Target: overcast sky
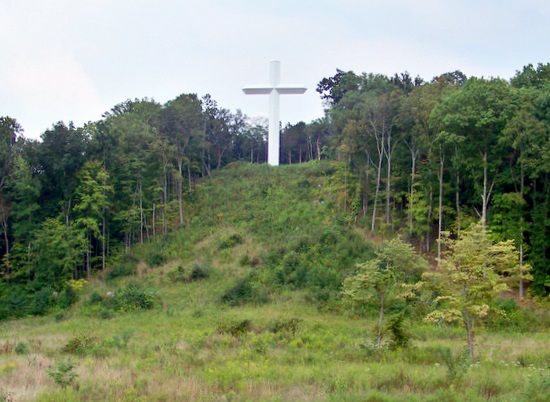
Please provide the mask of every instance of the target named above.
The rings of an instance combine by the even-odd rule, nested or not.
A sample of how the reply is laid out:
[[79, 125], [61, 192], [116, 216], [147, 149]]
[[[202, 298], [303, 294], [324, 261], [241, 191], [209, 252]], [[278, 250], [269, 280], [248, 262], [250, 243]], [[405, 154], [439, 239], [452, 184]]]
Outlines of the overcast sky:
[[240, 90], [243, 86], [269, 83], [269, 60], [281, 60], [281, 83], [305, 85], [308, 89], [305, 95], [284, 96], [281, 100], [281, 119], [283, 123], [309, 122], [323, 115], [322, 103], [314, 88], [321, 79], [335, 74], [337, 68], [358, 73], [369, 72], [391, 75], [406, 71], [428, 80], [444, 72], [460, 70], [468, 76], [496, 76], [509, 79], [527, 63], [550, 63], [550, 1], [545, 0], [163, 0], [0, 0], [0, 116], [15, 117], [24, 128], [26, 137], [37, 138], [57, 121], [73, 121], [77, 126], [100, 119], [103, 112], [126, 99], [149, 97], [163, 103], [183, 93], [211, 94], [220, 106], [235, 111], [239, 109], [249, 116], [267, 116], [268, 100], [266, 96], [247, 96]]

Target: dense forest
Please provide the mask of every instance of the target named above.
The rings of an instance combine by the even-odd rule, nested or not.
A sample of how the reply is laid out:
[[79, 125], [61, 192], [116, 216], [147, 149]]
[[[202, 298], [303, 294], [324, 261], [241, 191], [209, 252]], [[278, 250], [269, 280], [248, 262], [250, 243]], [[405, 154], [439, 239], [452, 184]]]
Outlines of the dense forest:
[[[324, 159], [343, 161], [347, 167], [342, 207], [350, 224], [376, 235], [401, 234], [426, 256], [441, 257], [444, 236], [457, 236], [477, 220], [497, 240], [512, 239], [519, 251], [521, 268], [517, 297], [548, 295], [550, 284], [550, 64], [527, 65], [511, 79], [467, 77], [459, 71], [443, 74], [429, 81], [404, 73], [391, 76], [337, 70], [336, 75], [320, 80], [317, 89], [326, 107], [325, 117], [307, 124], [302, 122], [282, 128], [281, 164], [292, 164]], [[59, 294], [58, 303], [70, 304], [75, 297], [69, 282], [107, 270], [135, 245], [152, 242], [166, 233], [188, 226], [192, 217], [186, 207], [189, 200], [196, 196], [196, 184], [214, 171], [235, 162], [265, 163], [267, 124], [221, 107], [209, 95], [183, 94], [162, 105], [151, 99], [128, 100], [113, 107], [98, 121], [79, 127], [59, 121], [43, 133], [40, 141], [26, 139], [15, 117], [0, 117], [0, 197], [1, 249], [0, 318], [45, 313], [52, 293]]]

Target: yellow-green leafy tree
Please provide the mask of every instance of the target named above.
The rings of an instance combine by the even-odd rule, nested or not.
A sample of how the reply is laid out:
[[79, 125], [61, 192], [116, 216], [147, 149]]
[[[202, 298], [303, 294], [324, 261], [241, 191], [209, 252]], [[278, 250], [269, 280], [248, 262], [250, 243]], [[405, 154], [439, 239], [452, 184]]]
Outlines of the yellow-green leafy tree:
[[464, 327], [467, 337], [470, 358], [473, 362], [475, 358], [475, 336], [476, 330], [490, 311], [489, 302], [508, 288], [503, 273], [510, 273], [519, 268], [518, 253], [512, 241], [492, 242], [481, 224], [476, 224], [466, 231], [462, 231], [460, 239], [452, 239], [447, 232], [442, 241], [446, 248], [438, 271], [423, 273], [423, 283], [431, 288], [439, 295], [436, 299], [437, 309], [427, 315], [425, 319], [428, 322], [458, 322]]
[[414, 248], [409, 244], [404, 242], [399, 238], [395, 238], [389, 241], [384, 242], [376, 252], [376, 258], [357, 265], [357, 272], [344, 280], [343, 287], [343, 295], [357, 305], [373, 304], [379, 311], [378, 315], [376, 344], [379, 351], [382, 345], [384, 316], [387, 308], [397, 299], [402, 290], [402, 283], [412, 283], [419, 279], [421, 274], [427, 266], [427, 262], [415, 252]]

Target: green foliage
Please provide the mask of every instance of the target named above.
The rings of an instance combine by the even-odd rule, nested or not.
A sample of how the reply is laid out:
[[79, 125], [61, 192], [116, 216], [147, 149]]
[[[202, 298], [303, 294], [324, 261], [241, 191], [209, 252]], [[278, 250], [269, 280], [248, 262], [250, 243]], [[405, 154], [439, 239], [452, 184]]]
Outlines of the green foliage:
[[126, 349], [133, 335], [133, 331], [131, 330], [125, 330], [120, 336], [116, 334], [115, 333], [112, 337], [114, 344], [117, 349]]
[[487, 317], [485, 321], [486, 328], [492, 331], [508, 332], [531, 333], [541, 331], [550, 326], [550, 312], [546, 309], [536, 309], [530, 306], [520, 306], [515, 299], [509, 298], [498, 298], [489, 303], [490, 309]]
[[292, 338], [294, 338], [299, 329], [302, 324], [303, 320], [296, 318], [291, 318], [289, 319], [276, 321], [270, 324], [269, 329], [272, 333], [279, 334], [288, 335]]
[[111, 269], [107, 271], [106, 279], [111, 280], [122, 277], [133, 275], [136, 271], [136, 267], [139, 262], [139, 260], [135, 255], [131, 254], [124, 254], [114, 265]]
[[208, 278], [210, 275], [210, 268], [208, 264], [194, 264], [190, 271], [183, 267], [185, 266], [180, 265], [176, 268], [168, 272], [168, 278], [173, 282], [192, 282]]
[[25, 355], [29, 353], [30, 351], [30, 349], [28, 343], [21, 341], [16, 343], [14, 350], [17, 355]]
[[82, 356], [90, 353], [91, 349], [97, 344], [97, 340], [95, 337], [80, 333], [75, 335], [71, 338], [69, 340], [62, 350], [65, 354], [66, 353]]
[[[347, 278], [343, 284], [343, 295], [353, 303], [361, 306], [371, 303], [375, 305], [379, 312], [379, 316], [376, 329], [377, 347], [380, 351], [382, 345], [384, 315], [389, 307], [397, 302], [400, 284], [416, 280], [425, 269], [427, 264], [425, 260], [416, 254], [412, 246], [404, 242], [398, 237], [383, 244], [376, 253], [377, 257], [362, 264], [357, 264], [357, 273]], [[402, 329], [401, 323], [398, 319], [390, 327], [394, 328], [395, 342], [401, 343], [405, 342], [405, 335]]]
[[525, 386], [523, 393], [525, 400], [536, 402], [544, 402], [550, 394], [550, 377], [545, 373], [536, 373], [529, 378], [528, 382]]
[[124, 313], [142, 310], [146, 310], [154, 308], [158, 299], [155, 291], [146, 288], [137, 282], [132, 281], [127, 283], [125, 286], [115, 290], [114, 297], [104, 299], [104, 304], [107, 306], [112, 306], [114, 310], [119, 311]]
[[147, 260], [146, 261], [149, 267], [156, 267], [161, 265], [167, 261], [166, 257], [163, 253], [159, 252], [155, 252], [148, 256]]
[[269, 297], [266, 289], [265, 289], [255, 281], [255, 275], [252, 273], [238, 280], [235, 285], [225, 291], [221, 298], [221, 302], [225, 303], [231, 306], [241, 306], [245, 304], [252, 304], [259, 305], [267, 303], [269, 301]]
[[47, 374], [53, 381], [64, 389], [68, 386], [72, 384], [79, 375], [73, 371], [77, 366], [77, 364], [73, 362], [69, 361], [64, 362], [62, 361], [56, 361], [55, 364], [55, 368], [46, 369]]
[[216, 332], [224, 334], [229, 334], [236, 337], [242, 336], [251, 330], [252, 324], [250, 320], [247, 319], [240, 321], [221, 324], [216, 328]]
[[468, 350], [464, 350], [455, 354], [453, 354], [452, 350], [448, 347], [442, 347], [437, 349], [440, 358], [441, 358], [447, 369], [446, 377], [448, 381], [452, 382], [456, 380], [461, 380], [464, 376], [470, 367], [469, 353]]
[[409, 330], [406, 326], [404, 313], [401, 312], [392, 316], [391, 316], [387, 325], [387, 330], [390, 335], [390, 339], [388, 347], [391, 350], [399, 348], [406, 348], [410, 346], [411, 335]]
[[239, 244], [242, 244], [243, 240], [242, 236], [238, 233], [230, 233], [221, 237], [219, 241], [219, 249], [222, 250], [229, 249]]

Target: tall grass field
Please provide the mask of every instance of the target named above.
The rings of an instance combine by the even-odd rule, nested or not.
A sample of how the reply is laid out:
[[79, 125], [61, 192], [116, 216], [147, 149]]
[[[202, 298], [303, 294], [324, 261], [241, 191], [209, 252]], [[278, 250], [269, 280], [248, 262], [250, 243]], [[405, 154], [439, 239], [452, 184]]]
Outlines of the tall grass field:
[[[376, 308], [351, 306], [342, 297], [342, 281], [352, 273], [356, 264], [373, 258], [377, 243], [384, 239], [384, 234], [368, 235], [354, 213], [353, 186], [343, 164], [318, 162], [277, 168], [245, 164], [231, 165], [200, 184], [187, 200], [185, 211], [187, 222], [181, 229], [151, 243], [135, 246], [128, 255], [111, 260], [108, 269], [88, 282], [74, 284], [79, 300], [67, 310], [54, 309], [44, 316], [0, 322], [0, 401], [498, 401], [550, 401], [550, 314], [542, 301], [520, 303], [508, 295], [494, 302], [495, 311], [476, 332], [476, 361], [469, 360], [465, 332], [458, 324], [425, 324], [422, 318], [431, 310], [430, 300], [394, 304], [387, 314], [389, 318], [400, 316], [398, 331], [387, 324], [382, 349], [375, 346]], [[396, 336], [406, 340], [395, 346]]]

